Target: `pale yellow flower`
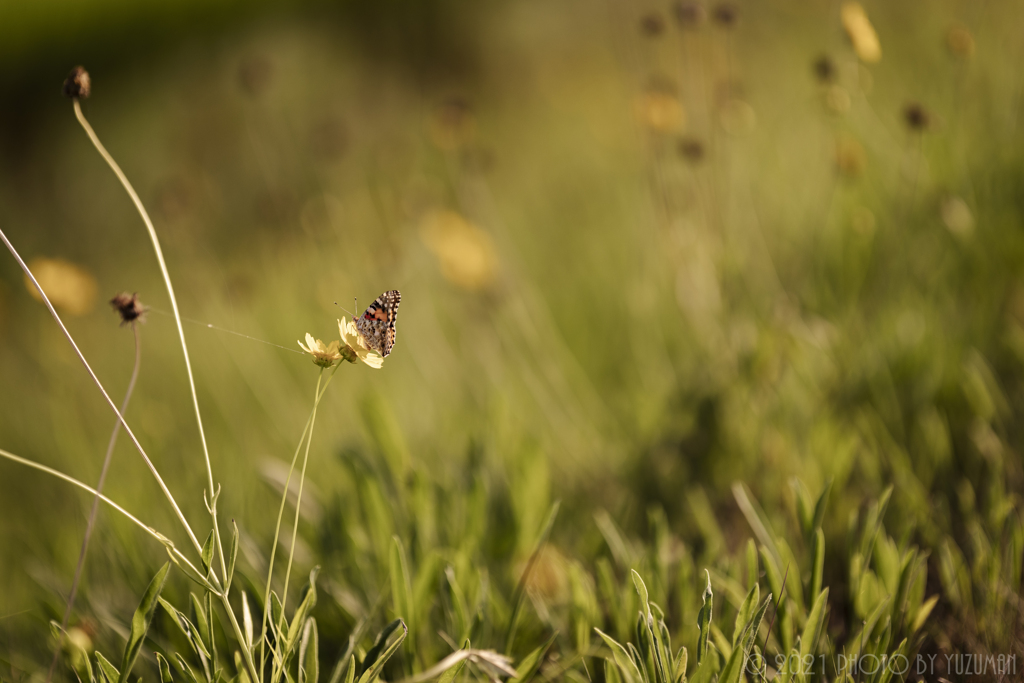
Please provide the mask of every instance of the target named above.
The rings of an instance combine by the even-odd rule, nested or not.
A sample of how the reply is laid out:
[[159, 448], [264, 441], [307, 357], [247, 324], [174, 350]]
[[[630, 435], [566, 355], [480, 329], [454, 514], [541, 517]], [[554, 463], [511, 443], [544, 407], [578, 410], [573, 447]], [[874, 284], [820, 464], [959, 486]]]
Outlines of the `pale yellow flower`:
[[877, 34], [862, 5], [858, 2], [850, 1], [844, 3], [841, 8], [841, 21], [856, 54], [864, 63], [875, 63], [881, 60], [882, 52]]
[[678, 97], [667, 87], [655, 86], [640, 94], [634, 104], [634, 113], [639, 122], [656, 133], [669, 133], [681, 131], [685, 128], [686, 120], [686, 111]]
[[438, 259], [442, 273], [447, 280], [464, 289], [472, 291], [483, 289], [492, 283], [497, 273], [498, 261], [496, 251], [489, 235], [456, 212], [444, 210], [432, 213], [425, 217], [420, 227], [421, 238]]
[[317, 365], [323, 368], [330, 368], [343, 357], [340, 351], [340, 342], [336, 340], [327, 344], [307, 333], [305, 346], [301, 341], [297, 343], [306, 352], [313, 356], [313, 362]]
[[370, 367], [377, 369], [382, 367], [384, 359], [380, 353], [368, 347], [364, 338], [355, 325], [354, 321], [346, 318], [338, 321], [342, 341], [346, 346], [342, 353], [347, 361], [354, 363], [357, 358]]
[[[82, 267], [62, 259], [39, 257], [29, 262], [29, 268], [53, 305], [73, 315], [84, 315], [93, 309], [97, 295], [97, 283], [94, 277]], [[27, 275], [25, 281], [26, 288], [35, 299], [42, 301], [42, 297]]]

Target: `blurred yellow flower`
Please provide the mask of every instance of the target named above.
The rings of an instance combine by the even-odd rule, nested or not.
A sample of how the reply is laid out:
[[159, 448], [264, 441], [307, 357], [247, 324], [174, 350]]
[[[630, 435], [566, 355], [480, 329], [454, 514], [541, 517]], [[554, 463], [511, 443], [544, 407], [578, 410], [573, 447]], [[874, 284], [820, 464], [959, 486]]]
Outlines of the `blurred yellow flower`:
[[673, 92], [666, 88], [655, 86], [640, 94], [635, 102], [634, 113], [640, 123], [652, 131], [660, 133], [668, 133], [680, 131], [684, 128], [686, 121], [686, 114], [683, 105]]
[[850, 177], [855, 177], [860, 175], [864, 170], [866, 166], [867, 160], [865, 152], [862, 146], [857, 140], [850, 138], [842, 138], [837, 141], [835, 155], [836, 166], [843, 175]]
[[[96, 279], [82, 267], [62, 259], [38, 257], [29, 262], [29, 268], [53, 305], [73, 315], [84, 315], [90, 312], [94, 307], [98, 291]], [[37, 301], [43, 301], [42, 297], [27, 275], [24, 279], [29, 292]]]
[[488, 234], [453, 211], [444, 210], [431, 213], [424, 219], [420, 227], [421, 238], [438, 259], [442, 273], [447, 280], [461, 288], [473, 291], [481, 289], [492, 283], [496, 275], [498, 262], [495, 248]]
[[967, 27], [961, 24], [954, 24], [948, 31], [946, 37], [946, 43], [949, 50], [954, 56], [965, 59], [969, 58], [974, 55], [975, 47], [975, 42], [971, 33]]
[[340, 351], [340, 342], [336, 340], [327, 344], [307, 333], [305, 337], [306, 341], [305, 346], [301, 341], [297, 344], [306, 352], [313, 356], [313, 363], [323, 368], [330, 368], [343, 357]]
[[378, 369], [382, 367], [384, 360], [380, 353], [369, 348], [361, 333], [357, 329], [353, 320], [345, 318], [338, 321], [341, 340], [346, 345], [342, 352], [342, 356], [350, 362], [354, 363], [357, 359], [362, 361], [371, 368]]
[[859, 2], [850, 1], [844, 3], [841, 7], [841, 21], [856, 54], [865, 63], [875, 63], [881, 60], [882, 54], [880, 43], [876, 32], [869, 19], [863, 7]]

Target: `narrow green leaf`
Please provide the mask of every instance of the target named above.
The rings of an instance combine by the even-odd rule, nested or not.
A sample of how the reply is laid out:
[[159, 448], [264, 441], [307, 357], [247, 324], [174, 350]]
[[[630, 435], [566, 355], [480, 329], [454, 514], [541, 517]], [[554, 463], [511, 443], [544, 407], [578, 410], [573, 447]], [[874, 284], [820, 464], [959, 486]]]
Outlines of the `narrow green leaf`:
[[813, 545], [813, 563], [808, 601], [812, 600], [816, 596], [820, 594], [823, 579], [823, 575], [825, 551], [825, 539], [822, 529], [819, 527], [814, 530]]
[[212, 643], [212, 637], [210, 622], [205, 609], [198, 599], [194, 594], [190, 593], [191, 604], [194, 623], [196, 624], [198, 636], [206, 648], [207, 652], [212, 653], [214, 650]]
[[825, 587], [820, 593], [814, 602], [809, 614], [801, 637], [800, 648], [800, 662], [814, 656], [826, 614], [829, 588]]
[[697, 665], [700, 666], [707, 654], [708, 650], [708, 640], [710, 632], [710, 626], [712, 618], [713, 593], [711, 587], [710, 574], [705, 569], [707, 582], [703, 595], [703, 605], [699, 613], [698, 618], [699, 637], [697, 647]]
[[377, 679], [386, 663], [402, 643], [408, 634], [408, 629], [402, 620], [397, 620], [402, 629], [387, 648], [376, 657], [372, 664], [365, 668], [359, 679], [359, 683], [371, 683]]
[[554, 632], [546, 641], [523, 658], [516, 667], [517, 676], [509, 680], [509, 683], [526, 683], [532, 679], [540, 668], [548, 650], [559, 633]]
[[683, 645], [678, 652], [675, 659], [676, 674], [673, 683], [685, 683], [686, 679], [686, 671], [688, 663], [688, 649]]
[[759, 582], [759, 565], [757, 549], [756, 545], [753, 539], [748, 539], [746, 546], [746, 584], [749, 589]]
[[214, 549], [214, 532], [212, 529], [209, 535], [203, 546], [201, 553], [201, 559], [204, 570], [208, 575], [213, 557]]
[[175, 653], [175, 658], [181, 671], [186, 675], [191, 683], [199, 683], [199, 680], [195, 672], [179, 653]]
[[413, 613], [412, 586], [404, 549], [398, 536], [393, 536], [389, 559], [389, 570], [392, 600], [395, 616], [405, 619], [407, 624], [414, 624]]
[[161, 679], [161, 683], [173, 683], [173, 678], [169, 663], [161, 653], [157, 652], [156, 657], [158, 664]]
[[298, 683], [318, 683], [319, 669], [318, 634], [315, 619], [311, 617], [306, 621], [299, 647], [299, 662]]
[[283, 639], [282, 631], [285, 625], [283, 608], [280, 600], [275, 591], [271, 591], [271, 626], [276, 638]]
[[316, 579], [321, 568], [317, 566], [310, 571], [309, 583], [304, 596], [294, 614], [288, 630], [283, 656], [287, 657], [296, 646], [303, 626], [308, 615], [317, 602]]
[[400, 626], [404, 628], [404, 622], [400, 619], [395, 619], [386, 626], [378, 635], [374, 644], [363, 659], [362, 666], [364, 670], [375, 663], [378, 658], [388, 645], [390, 637]]
[[734, 624], [734, 628], [732, 640], [732, 645], [734, 648], [739, 644], [745, 628], [747, 627], [760, 601], [759, 594], [759, 586], [755, 583], [748, 593], [738, 610]]
[[100, 671], [109, 683], [116, 683], [120, 678], [120, 673], [97, 649], [94, 654]]
[[439, 677], [437, 683], [452, 683], [465, 665], [467, 660], [463, 660], [444, 671]]
[[229, 549], [227, 569], [227, 574], [225, 578], [224, 594], [227, 595], [230, 589], [233, 578], [239, 545], [239, 531], [236, 522], [232, 518], [232, 535]]
[[910, 631], [911, 635], [917, 632], [923, 626], [939, 599], [939, 595], [933, 595], [921, 605], [914, 616]]
[[815, 506], [814, 515], [811, 529], [812, 531], [820, 529], [822, 525], [830, 494], [833, 484], [833, 479], [829, 478]]
[[172, 605], [160, 596], [157, 601], [172, 618], [186, 638], [195, 652], [208, 659], [212, 658], [210, 652], [206, 649], [205, 645], [199, 635], [198, 630], [191, 622], [186, 615], [178, 610]]
[[354, 655], [351, 655], [347, 668], [345, 683], [354, 683], [354, 674], [355, 676], [356, 663]]
[[130, 633], [122, 659], [121, 672], [117, 683], [127, 683], [132, 668], [137, 658], [149, 628], [158, 603], [158, 599], [163, 587], [172, 563], [167, 562], [158, 571], [150, 583], [132, 619]]
[[527, 580], [552, 530], [560, 505], [560, 501], [556, 501], [550, 509], [541, 532], [538, 538], [530, 557], [518, 582], [512, 598], [512, 608], [505, 634], [505, 654], [510, 655], [518, 623], [519, 616], [526, 593]]
[[626, 679], [626, 683], [640, 683], [644, 680], [637, 665], [624, 647], [613, 638], [604, 633], [600, 629], [594, 628], [595, 631], [612, 651], [613, 659], [619, 670]]
[[905, 637], [896, 650], [892, 655], [889, 660], [893, 665], [889, 666], [885, 666], [878, 679], [878, 683], [889, 683], [896, 671], [901, 667], [901, 662], [907, 662], [906, 653], [908, 642]]
[[243, 625], [246, 649], [251, 652], [253, 647], [253, 620], [246, 591], [242, 591], [242, 601]]
[[58, 622], [51, 620], [49, 624], [53, 638], [59, 643], [59, 649], [65, 651], [70, 666], [81, 683], [95, 683], [95, 677], [88, 652], [74, 639], [69, 637]]

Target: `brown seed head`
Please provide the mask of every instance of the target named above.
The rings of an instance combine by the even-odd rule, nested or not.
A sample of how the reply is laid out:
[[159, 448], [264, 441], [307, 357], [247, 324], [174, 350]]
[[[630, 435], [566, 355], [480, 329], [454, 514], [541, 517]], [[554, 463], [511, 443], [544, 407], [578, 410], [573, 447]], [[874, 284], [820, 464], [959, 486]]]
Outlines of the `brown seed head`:
[[929, 127], [931, 123], [931, 115], [920, 103], [914, 102], [906, 104], [903, 110], [903, 116], [905, 123], [912, 131], [919, 132], [923, 131]]
[[121, 317], [122, 321], [121, 325], [132, 323], [138, 319], [142, 323], [146, 309], [139, 300], [137, 293], [130, 294], [126, 293], [119, 293], [109, 301]]
[[642, 17], [640, 24], [641, 33], [648, 37], [659, 37], [664, 31], [665, 25], [664, 21], [660, 15], [652, 13]]
[[831, 83], [835, 80], [837, 70], [833, 61], [826, 55], [822, 55], [813, 63], [813, 71], [816, 78], [820, 83], [827, 84]]
[[88, 72], [81, 66], [77, 66], [70, 72], [63, 85], [63, 93], [66, 97], [74, 99], [84, 99], [89, 97], [91, 90], [91, 81]]
[[674, 4], [673, 9], [673, 13], [678, 24], [683, 28], [695, 28], [705, 21], [707, 13], [703, 5], [698, 2], [682, 0]]
[[690, 137], [684, 137], [679, 140], [677, 148], [679, 154], [687, 161], [695, 164], [701, 161], [705, 155], [705, 146], [700, 140]]
[[729, 3], [722, 3], [715, 6], [712, 12], [712, 16], [715, 22], [724, 28], [729, 29], [735, 26], [738, 19], [738, 10], [736, 6]]

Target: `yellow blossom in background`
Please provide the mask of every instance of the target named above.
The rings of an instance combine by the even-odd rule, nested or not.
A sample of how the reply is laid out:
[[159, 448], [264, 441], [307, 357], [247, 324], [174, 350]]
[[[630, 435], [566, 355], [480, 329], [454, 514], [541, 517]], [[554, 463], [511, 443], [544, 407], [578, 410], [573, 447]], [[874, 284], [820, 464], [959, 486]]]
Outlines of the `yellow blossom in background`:
[[681, 131], [684, 127], [686, 122], [686, 114], [683, 105], [673, 92], [663, 87], [652, 87], [638, 96], [634, 106], [634, 113], [640, 123], [652, 131], [660, 133], [668, 133]]
[[489, 235], [454, 211], [442, 210], [427, 215], [420, 227], [420, 234], [423, 241], [438, 259], [442, 273], [447, 280], [460, 287], [472, 291], [481, 289], [493, 283], [497, 270], [498, 262], [495, 248]]
[[843, 4], [841, 8], [841, 21], [856, 54], [864, 63], [875, 63], [881, 60], [882, 54], [880, 43], [877, 34], [864, 9], [860, 3], [851, 1]]
[[379, 352], [369, 348], [363, 336], [357, 329], [353, 320], [345, 318], [338, 321], [342, 343], [346, 345], [342, 352], [346, 360], [354, 363], [357, 359], [377, 370], [382, 367], [384, 359]]
[[843, 137], [836, 142], [835, 161], [839, 172], [848, 177], [856, 177], [863, 173], [866, 166], [867, 160], [865, 152], [861, 144], [856, 139]]
[[[29, 268], [53, 305], [57, 308], [76, 316], [85, 315], [93, 309], [96, 301], [98, 288], [95, 278], [84, 268], [62, 259], [56, 258], [37, 257], [29, 262]], [[30, 279], [26, 275], [24, 281], [29, 292], [37, 301], [44, 301]]]
[[297, 344], [307, 353], [313, 355], [313, 363], [323, 368], [330, 368], [343, 357], [340, 351], [340, 342], [336, 340], [327, 344], [307, 333], [305, 337], [306, 341], [305, 346], [300, 340]]
[[954, 24], [948, 31], [946, 37], [946, 43], [949, 50], [954, 56], [964, 59], [967, 59], [974, 55], [975, 47], [975, 42], [973, 36], [967, 27], [961, 24]]

